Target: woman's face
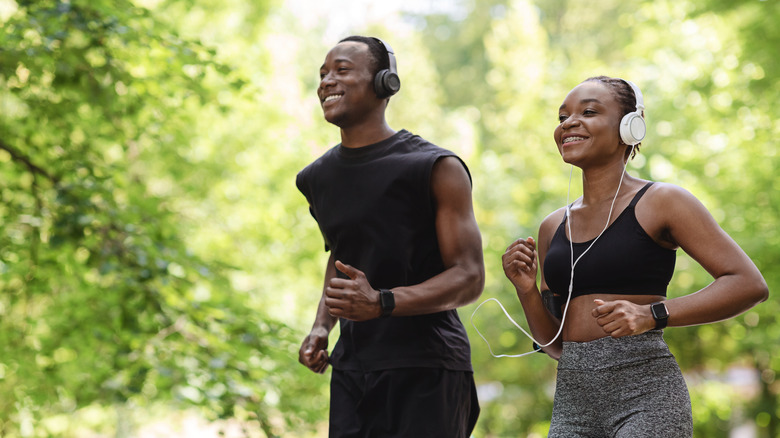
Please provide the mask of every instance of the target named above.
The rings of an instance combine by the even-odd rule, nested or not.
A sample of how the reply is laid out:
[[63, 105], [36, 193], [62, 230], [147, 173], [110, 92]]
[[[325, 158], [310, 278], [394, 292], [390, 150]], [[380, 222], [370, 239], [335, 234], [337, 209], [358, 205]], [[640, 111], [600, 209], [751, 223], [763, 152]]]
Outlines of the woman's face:
[[606, 85], [596, 81], [588, 81], [578, 85], [568, 94], [559, 109], [559, 118], [560, 124], [555, 128], [554, 137], [559, 151], [565, 162], [581, 166], [589, 164], [598, 164], [611, 161], [617, 156], [622, 160], [625, 153], [625, 146], [621, 141], [619, 133], [619, 126], [622, 115], [619, 103]]

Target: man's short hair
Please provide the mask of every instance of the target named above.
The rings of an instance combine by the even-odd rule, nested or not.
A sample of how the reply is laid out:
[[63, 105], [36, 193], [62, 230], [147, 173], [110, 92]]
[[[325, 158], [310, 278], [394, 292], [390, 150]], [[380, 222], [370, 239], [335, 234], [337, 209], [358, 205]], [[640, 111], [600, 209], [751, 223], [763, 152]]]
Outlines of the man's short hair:
[[372, 75], [376, 75], [376, 73], [384, 69], [390, 69], [388, 53], [384, 45], [374, 38], [356, 35], [352, 35], [343, 39], [338, 43], [350, 41], [363, 43], [367, 45], [372, 59], [372, 64], [370, 68]]

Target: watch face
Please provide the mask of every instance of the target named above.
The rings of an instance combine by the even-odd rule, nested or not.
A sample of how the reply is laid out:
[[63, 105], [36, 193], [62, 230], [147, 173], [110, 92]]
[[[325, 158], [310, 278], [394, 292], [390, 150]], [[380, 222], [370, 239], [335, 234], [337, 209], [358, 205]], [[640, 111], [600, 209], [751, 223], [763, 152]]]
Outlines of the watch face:
[[383, 309], [392, 310], [395, 306], [395, 302], [393, 293], [389, 290], [382, 289], [380, 292], [380, 297], [381, 305]]
[[664, 303], [656, 303], [651, 306], [651, 310], [654, 318], [657, 319], [664, 319], [668, 318], [669, 314], [667, 309]]
[[394, 293], [390, 290], [384, 289], [380, 289], [380, 301], [382, 312], [382, 317], [387, 317], [391, 315], [395, 307]]
[[391, 304], [391, 298], [388, 293], [384, 292], [380, 295], [382, 307], [385, 308], [390, 306]]

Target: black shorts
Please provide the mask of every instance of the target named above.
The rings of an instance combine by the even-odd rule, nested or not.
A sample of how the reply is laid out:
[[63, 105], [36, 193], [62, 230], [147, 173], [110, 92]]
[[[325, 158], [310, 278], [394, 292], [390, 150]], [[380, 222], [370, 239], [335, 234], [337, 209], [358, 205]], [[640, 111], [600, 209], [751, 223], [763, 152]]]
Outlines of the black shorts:
[[405, 368], [370, 372], [333, 370], [331, 381], [331, 394], [329, 438], [383, 438], [387, 437], [468, 438], [475, 425], [480, 411], [472, 372], [456, 371], [434, 368]]

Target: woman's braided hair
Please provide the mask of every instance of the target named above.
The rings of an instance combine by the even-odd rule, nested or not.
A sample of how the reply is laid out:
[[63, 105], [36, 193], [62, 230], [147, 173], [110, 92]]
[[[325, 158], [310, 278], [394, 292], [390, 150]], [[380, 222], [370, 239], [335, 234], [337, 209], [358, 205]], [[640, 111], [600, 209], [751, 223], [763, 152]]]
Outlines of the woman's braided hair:
[[[636, 111], [637, 98], [631, 86], [623, 79], [604, 76], [595, 76], [587, 79], [582, 82], [588, 82], [590, 81], [604, 83], [611, 91], [620, 105], [622, 114], [625, 115], [630, 113]], [[641, 143], [637, 143], [634, 147], [632, 152], [630, 158], [634, 158], [639, 151]], [[644, 112], [641, 113], [644, 119]]]

